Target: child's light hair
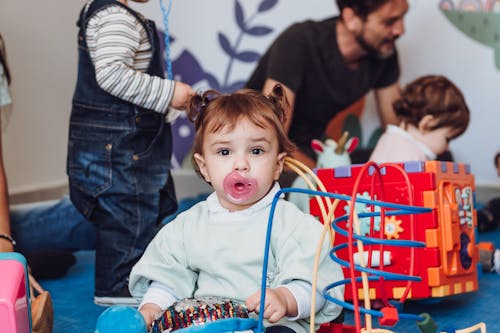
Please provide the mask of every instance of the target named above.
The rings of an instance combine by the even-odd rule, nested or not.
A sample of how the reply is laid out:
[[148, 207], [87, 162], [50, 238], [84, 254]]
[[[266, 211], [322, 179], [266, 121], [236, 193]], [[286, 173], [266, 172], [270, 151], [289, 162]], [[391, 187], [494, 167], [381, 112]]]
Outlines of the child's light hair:
[[396, 100], [393, 104], [395, 112], [401, 121], [418, 127], [420, 120], [427, 115], [431, 115], [437, 119], [437, 122], [432, 129], [447, 127], [453, 127], [453, 139], [462, 134], [467, 129], [470, 119], [470, 113], [462, 93], [456, 85], [443, 76], [435, 75], [429, 75], [418, 78], [407, 85], [403, 91], [400, 99]]
[[[242, 89], [230, 94], [222, 94], [216, 91], [212, 90], [207, 91], [203, 94], [194, 96], [189, 103], [187, 112], [190, 120], [194, 122], [196, 131], [192, 150], [193, 154], [203, 154], [202, 148], [205, 138], [208, 133], [215, 133], [225, 130], [231, 131], [241, 119], [247, 119], [258, 127], [265, 128], [269, 127], [273, 129], [278, 142], [279, 152], [290, 153], [296, 149], [295, 145], [289, 139], [284, 128], [286, 117], [286, 113], [289, 107], [286, 97], [281, 86], [276, 85], [268, 96], [264, 96], [261, 92], [250, 89]], [[193, 166], [196, 172], [199, 174], [198, 164], [193, 162]]]

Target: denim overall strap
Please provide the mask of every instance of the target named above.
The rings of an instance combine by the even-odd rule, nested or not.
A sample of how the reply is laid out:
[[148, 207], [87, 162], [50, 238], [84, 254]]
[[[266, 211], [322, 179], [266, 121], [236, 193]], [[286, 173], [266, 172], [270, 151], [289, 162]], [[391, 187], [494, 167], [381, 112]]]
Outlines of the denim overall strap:
[[95, 70], [86, 43], [86, 25], [95, 12], [110, 5], [120, 5], [136, 17], [147, 31], [153, 54], [146, 73], [164, 78], [163, 65], [158, 35], [154, 23], [131, 9], [114, 0], [96, 0], [80, 15], [78, 80], [75, 90], [70, 122], [67, 169], [70, 185], [70, 198], [79, 211], [95, 224], [97, 232], [95, 296], [112, 296], [127, 292], [127, 279], [132, 267], [137, 261], [154, 235], [157, 227], [164, 217], [175, 212], [177, 204], [174, 188], [170, 173], [172, 149], [172, 137], [170, 124], [165, 123], [163, 114], [142, 108], [113, 96], [99, 87], [95, 78]]
[[[90, 102], [97, 105], [124, 104], [124, 105], [131, 104], [111, 95], [100, 88], [96, 81], [94, 65], [90, 57], [86, 40], [86, 33], [88, 22], [96, 12], [110, 6], [120, 6], [136, 17], [148, 34], [152, 48], [153, 54], [153, 58], [146, 73], [164, 78], [163, 69], [161, 62], [161, 52], [158, 52], [158, 56], [155, 55], [157, 50], [159, 50], [159, 42], [155, 43], [155, 39], [158, 40], [156, 29], [153, 22], [144, 18], [142, 15], [124, 5], [116, 0], [94, 0], [88, 7], [81, 10], [77, 25], [79, 27], [78, 40], [78, 77], [75, 92], [73, 98], [74, 102], [86, 103]], [[160, 58], [160, 62], [159, 60], [154, 58]]]

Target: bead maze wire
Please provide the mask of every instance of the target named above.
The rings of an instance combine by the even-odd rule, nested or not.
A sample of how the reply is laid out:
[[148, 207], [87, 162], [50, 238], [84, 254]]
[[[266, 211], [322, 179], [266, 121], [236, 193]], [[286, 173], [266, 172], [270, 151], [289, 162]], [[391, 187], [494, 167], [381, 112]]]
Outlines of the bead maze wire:
[[[283, 188], [274, 197], [270, 212], [267, 232], [262, 275], [261, 300], [257, 332], [264, 332], [263, 325], [264, 302], [265, 298], [268, 258], [273, 217], [279, 197], [284, 193], [296, 192], [313, 196], [317, 202], [321, 212], [325, 227], [317, 248], [313, 274], [311, 321], [310, 332], [315, 332], [315, 295], [319, 256], [326, 233], [330, 235], [331, 248], [330, 258], [348, 269], [350, 277], [332, 283], [323, 290], [323, 296], [329, 301], [337, 304], [354, 312], [355, 331], [359, 333], [364, 332], [380, 333], [384, 332], [395, 333], [387, 329], [379, 328], [373, 328], [372, 317], [383, 318], [386, 314], [382, 311], [370, 309], [369, 281], [400, 280], [408, 281], [399, 302], [403, 302], [407, 299], [412, 283], [422, 279], [414, 274], [415, 249], [426, 245], [414, 240], [416, 226], [413, 220], [413, 215], [430, 212], [430, 208], [413, 206], [414, 201], [409, 180], [405, 172], [398, 164], [385, 164], [379, 165], [369, 162], [364, 165], [362, 171], [355, 181], [351, 196], [327, 192], [320, 179], [307, 166], [292, 158], [287, 157], [285, 165], [305, 180], [310, 189]], [[408, 190], [408, 205], [404, 205], [384, 202], [381, 174], [381, 168], [395, 168], [404, 177]], [[409, 274], [401, 274], [384, 271], [382, 256], [384, 246], [410, 247], [410, 265]], [[389, 239], [383, 239], [383, 231], [385, 227], [385, 216], [410, 215], [411, 235], [409, 240]], [[396, 307], [384, 296], [382, 300], [385, 308], [390, 308], [397, 313], [396, 320], [403, 319], [417, 320], [417, 325], [423, 333], [437, 333], [437, 326], [427, 313], [418, 315], [406, 313], [400, 313]], [[380, 200], [361, 198], [356, 196], [361, 176], [371, 171], [372, 187], [378, 186], [382, 194]], [[337, 300], [329, 295], [329, 290], [338, 286], [344, 286], [348, 284], [352, 289], [353, 300], [351, 304], [342, 300]], [[377, 246], [381, 257], [377, 269], [371, 268], [372, 254], [371, 247], [366, 260], [364, 254], [364, 244]], [[348, 214], [335, 218], [334, 211], [340, 200], [346, 201], [351, 208]], [[457, 333], [486, 332], [486, 325], [482, 322], [468, 328], [453, 330]], [[360, 231], [360, 218], [369, 218], [371, 222], [369, 236], [363, 236]], [[372, 211], [358, 214], [354, 208], [357, 201], [372, 206]], [[374, 237], [373, 221], [374, 217], [380, 217], [381, 225], [378, 238]], [[335, 232], [347, 237], [347, 242], [334, 246]], [[362, 283], [364, 307], [360, 307], [357, 286], [358, 281]], [[338, 251], [347, 248], [349, 255], [349, 260], [343, 260], [338, 255]], [[354, 261], [355, 249], [357, 249], [359, 264]], [[364, 314], [364, 320], [365, 328], [361, 326], [361, 314]], [[374, 206], [381, 207], [380, 211], [373, 210]], [[341, 223], [345, 223], [346, 228], [340, 227]], [[306, 174], [312, 178], [314, 182], [309, 179]], [[360, 276], [356, 276], [356, 272], [360, 272]]]

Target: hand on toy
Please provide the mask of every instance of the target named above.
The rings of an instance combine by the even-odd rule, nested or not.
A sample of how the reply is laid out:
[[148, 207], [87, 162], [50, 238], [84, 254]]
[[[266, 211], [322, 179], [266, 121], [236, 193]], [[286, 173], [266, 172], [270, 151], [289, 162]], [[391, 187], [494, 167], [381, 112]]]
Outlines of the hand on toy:
[[[278, 321], [286, 315], [293, 317], [297, 315], [297, 306], [295, 298], [287, 288], [281, 287], [274, 289], [267, 289], [266, 293], [264, 311], [263, 317], [273, 324]], [[261, 291], [260, 290], [248, 297], [245, 303], [246, 306], [249, 311], [255, 311], [258, 315], [260, 308]]]
[[173, 97], [171, 101], [170, 106], [176, 109], [186, 109], [189, 98], [193, 95], [194, 95], [194, 92], [191, 86], [186, 84], [182, 82], [176, 81], [175, 83], [175, 87]]
[[144, 318], [147, 327], [150, 328], [154, 320], [157, 316], [159, 314], [162, 312], [162, 309], [157, 305], [153, 303], [146, 303], [140, 307], [139, 311], [142, 315]]

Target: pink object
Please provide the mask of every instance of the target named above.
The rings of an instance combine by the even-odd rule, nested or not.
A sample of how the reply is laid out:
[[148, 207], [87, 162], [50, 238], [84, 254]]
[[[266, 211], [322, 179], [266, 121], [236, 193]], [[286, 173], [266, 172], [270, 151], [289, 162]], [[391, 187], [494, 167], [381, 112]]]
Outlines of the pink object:
[[17, 253], [0, 253], [0, 332], [5, 333], [30, 333], [30, 312], [28, 308], [29, 304], [27, 294], [26, 263], [24, 257]]
[[256, 193], [257, 189], [257, 183], [255, 179], [247, 178], [240, 175], [237, 171], [233, 171], [225, 177], [223, 184], [224, 190], [230, 199], [235, 203], [241, 203], [245, 201], [250, 199]]

